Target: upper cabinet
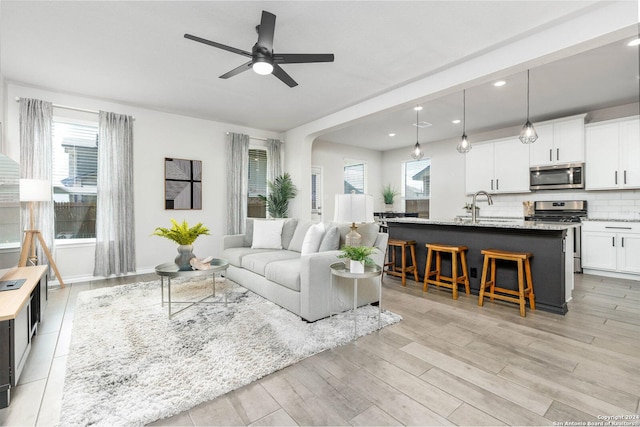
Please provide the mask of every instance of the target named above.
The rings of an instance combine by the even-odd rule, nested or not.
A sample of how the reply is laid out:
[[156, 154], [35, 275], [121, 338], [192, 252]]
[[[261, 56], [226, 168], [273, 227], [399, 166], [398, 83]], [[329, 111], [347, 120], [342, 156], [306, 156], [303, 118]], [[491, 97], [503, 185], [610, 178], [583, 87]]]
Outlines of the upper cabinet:
[[636, 117], [601, 122], [587, 125], [585, 130], [586, 146], [586, 190], [625, 189], [631, 189], [640, 188], [640, 118]]
[[527, 146], [521, 143], [517, 137], [512, 137], [474, 145], [471, 151], [466, 154], [466, 194], [472, 194], [483, 189], [492, 193], [522, 193], [529, 192], [529, 150]]
[[529, 145], [530, 155], [530, 166], [544, 166], [565, 163], [581, 163], [585, 161], [584, 138], [584, 120], [585, 114], [534, 124], [539, 137], [534, 143]]

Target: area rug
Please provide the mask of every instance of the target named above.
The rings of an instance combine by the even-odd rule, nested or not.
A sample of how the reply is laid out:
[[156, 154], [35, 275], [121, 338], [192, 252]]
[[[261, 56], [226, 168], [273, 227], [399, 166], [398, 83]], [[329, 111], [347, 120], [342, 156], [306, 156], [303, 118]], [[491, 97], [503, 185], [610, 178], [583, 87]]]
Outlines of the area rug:
[[[78, 295], [66, 372], [60, 422], [64, 426], [136, 426], [174, 415], [240, 387], [319, 352], [350, 342], [354, 339], [354, 323], [352, 318], [343, 314], [310, 323], [230, 281], [225, 282], [229, 305], [213, 304], [192, 306], [168, 320], [167, 307], [160, 306], [160, 281], [152, 281], [82, 292]], [[172, 286], [172, 299], [190, 301], [210, 291], [210, 281], [188, 281]], [[378, 330], [377, 307], [366, 306], [358, 309], [358, 336]], [[382, 310], [382, 327], [402, 320], [399, 315]]]

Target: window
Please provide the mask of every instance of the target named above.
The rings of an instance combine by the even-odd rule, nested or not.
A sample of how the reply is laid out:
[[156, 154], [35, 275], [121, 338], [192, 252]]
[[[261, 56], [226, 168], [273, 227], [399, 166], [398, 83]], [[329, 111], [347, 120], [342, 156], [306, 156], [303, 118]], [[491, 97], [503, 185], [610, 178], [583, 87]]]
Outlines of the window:
[[365, 194], [365, 164], [361, 162], [357, 163], [351, 161], [347, 161], [344, 167], [344, 194], [349, 194], [353, 192], [357, 194]]
[[248, 184], [248, 203], [247, 216], [254, 218], [266, 218], [267, 173], [267, 151], [264, 149], [249, 149]]
[[405, 197], [405, 211], [409, 213], [418, 213], [419, 217], [429, 218], [430, 198], [430, 173], [431, 159], [421, 159], [423, 160], [405, 162], [405, 187], [404, 191]]
[[52, 126], [52, 156], [53, 160], [52, 171], [52, 182], [54, 198], [55, 222], [55, 235], [57, 239], [86, 238], [95, 238], [95, 228], [97, 185], [97, 165], [98, 131], [97, 123], [83, 123], [54, 119]]

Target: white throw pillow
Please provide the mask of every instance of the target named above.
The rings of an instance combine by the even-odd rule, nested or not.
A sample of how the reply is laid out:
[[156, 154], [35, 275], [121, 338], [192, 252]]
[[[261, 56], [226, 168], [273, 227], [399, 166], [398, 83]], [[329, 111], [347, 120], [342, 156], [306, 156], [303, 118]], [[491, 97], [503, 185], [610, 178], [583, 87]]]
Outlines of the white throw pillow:
[[252, 248], [271, 249], [282, 249], [282, 231], [284, 223], [284, 220], [254, 220], [253, 229], [253, 233]]
[[319, 223], [311, 226], [307, 231], [304, 238], [301, 250], [301, 255], [305, 255], [313, 253], [317, 253], [323, 238], [325, 230], [324, 223]]

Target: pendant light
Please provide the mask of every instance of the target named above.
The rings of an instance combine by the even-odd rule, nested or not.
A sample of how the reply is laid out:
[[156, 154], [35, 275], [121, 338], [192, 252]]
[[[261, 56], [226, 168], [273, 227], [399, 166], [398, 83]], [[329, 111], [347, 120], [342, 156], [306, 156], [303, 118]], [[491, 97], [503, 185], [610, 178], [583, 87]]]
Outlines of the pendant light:
[[537, 132], [532, 124], [529, 119], [529, 70], [527, 70], [527, 119], [521, 130], [519, 138], [523, 144], [530, 144], [535, 142], [538, 138]]
[[472, 147], [470, 142], [466, 134], [466, 92], [467, 91], [463, 90], [463, 134], [459, 143], [456, 148], [459, 153], [465, 154], [470, 151]]
[[422, 158], [424, 154], [419, 143], [418, 137], [419, 127], [419, 111], [423, 108], [419, 106], [417, 106], [413, 109], [416, 111], [416, 142], [413, 149], [411, 156], [413, 159], [418, 160], [422, 159]]

